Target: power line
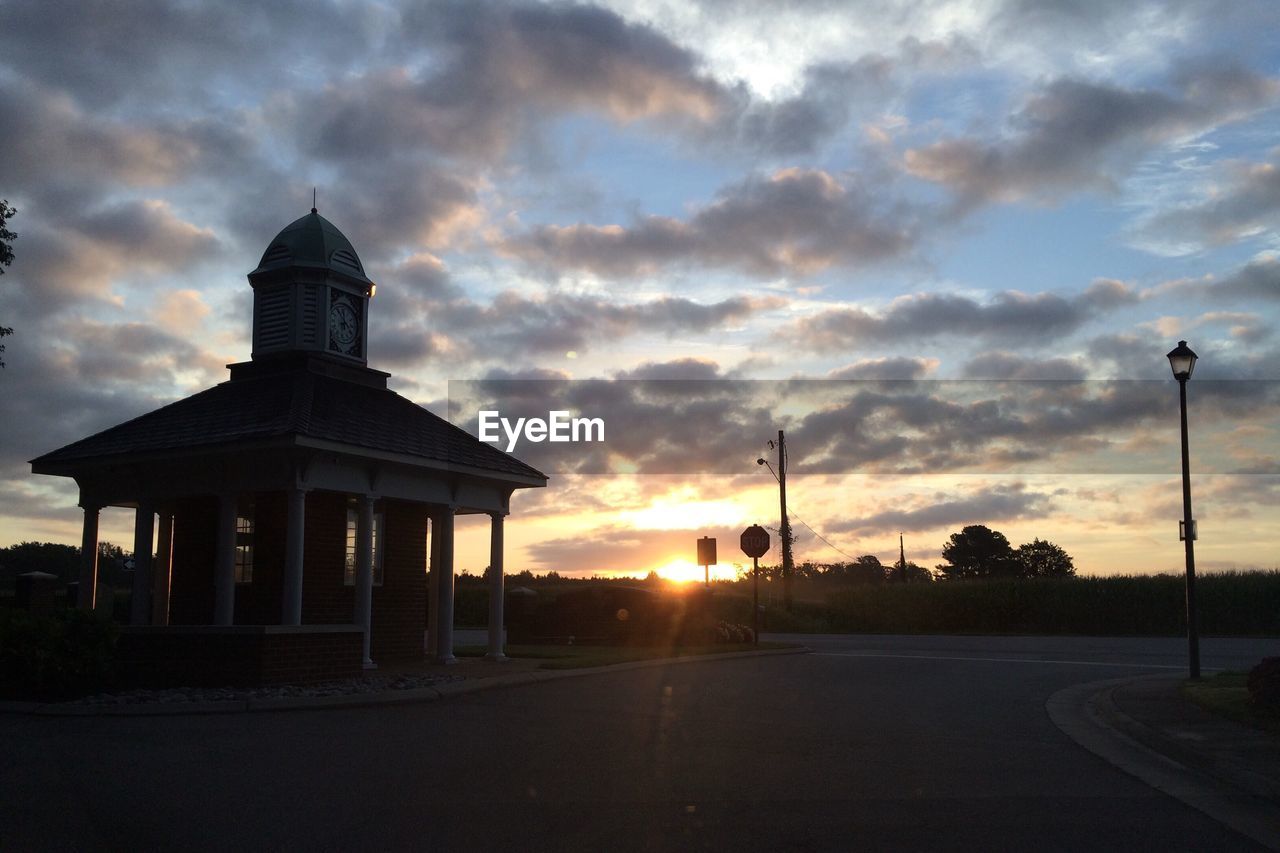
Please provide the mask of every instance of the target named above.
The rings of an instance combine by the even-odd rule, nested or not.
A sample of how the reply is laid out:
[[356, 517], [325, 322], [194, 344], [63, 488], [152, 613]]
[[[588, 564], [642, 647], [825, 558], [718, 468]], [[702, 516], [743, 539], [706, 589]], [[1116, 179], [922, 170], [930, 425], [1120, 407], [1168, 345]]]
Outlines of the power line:
[[857, 559], [842, 549], [836, 546], [820, 533], [813, 528], [793, 511], [789, 511], [788, 515], [792, 517], [801, 524], [829, 547], [851, 560]]

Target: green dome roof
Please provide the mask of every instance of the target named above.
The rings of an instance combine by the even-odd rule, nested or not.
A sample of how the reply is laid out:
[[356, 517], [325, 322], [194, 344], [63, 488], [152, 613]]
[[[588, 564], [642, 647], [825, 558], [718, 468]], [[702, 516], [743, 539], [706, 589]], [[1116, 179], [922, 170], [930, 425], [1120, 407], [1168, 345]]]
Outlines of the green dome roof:
[[313, 208], [310, 213], [294, 221], [279, 232], [269, 245], [252, 275], [278, 269], [298, 266], [329, 269], [349, 277], [369, 282], [359, 258], [350, 242], [340, 231]]

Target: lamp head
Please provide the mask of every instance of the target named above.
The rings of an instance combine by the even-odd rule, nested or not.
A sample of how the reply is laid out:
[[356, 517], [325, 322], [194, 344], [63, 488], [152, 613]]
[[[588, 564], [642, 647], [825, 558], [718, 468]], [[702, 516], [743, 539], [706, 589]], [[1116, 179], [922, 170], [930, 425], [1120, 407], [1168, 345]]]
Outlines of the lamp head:
[[757, 458], [756, 462], [757, 462], [758, 465], [765, 465], [766, 461], [762, 458]]
[[1179, 346], [1167, 354], [1174, 377], [1180, 381], [1191, 378], [1197, 358], [1197, 354], [1187, 346], [1187, 342], [1184, 340], [1179, 342]]

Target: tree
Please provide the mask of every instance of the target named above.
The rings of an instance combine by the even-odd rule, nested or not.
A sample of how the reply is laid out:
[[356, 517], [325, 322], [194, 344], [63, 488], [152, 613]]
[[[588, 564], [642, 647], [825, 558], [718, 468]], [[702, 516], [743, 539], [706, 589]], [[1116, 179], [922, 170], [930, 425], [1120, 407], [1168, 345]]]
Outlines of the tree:
[[904, 580], [909, 583], [926, 582], [930, 582], [934, 580], [933, 574], [927, 569], [913, 562], [908, 561], [905, 566], [905, 576]]
[[1036, 538], [1033, 542], [1020, 545], [1015, 553], [1024, 577], [1070, 577], [1076, 575], [1072, 558], [1059, 546], [1051, 542]]
[[953, 534], [942, 550], [942, 556], [948, 562], [937, 566], [940, 578], [949, 580], [992, 577], [1018, 577], [1021, 572], [1021, 566], [1011, 545], [1004, 535], [983, 525], [970, 525]]
[[40, 542], [23, 542], [0, 549], [0, 583], [10, 588], [18, 575], [37, 571], [54, 575], [64, 582], [74, 580], [78, 574], [80, 563], [80, 550], [77, 546]]
[[[0, 200], [0, 275], [4, 274], [4, 267], [12, 263], [14, 256], [11, 243], [17, 237], [16, 233], [10, 231], [7, 227], [7, 221], [18, 211], [8, 204], [7, 200]], [[13, 328], [0, 325], [0, 338], [13, 334]], [[4, 353], [4, 345], [0, 343], [0, 356]], [[0, 357], [0, 368], [4, 368], [4, 360]]]
[[849, 580], [856, 583], [879, 584], [884, 582], [886, 575], [886, 570], [876, 555], [862, 555], [846, 566], [846, 573]]
[[122, 547], [105, 540], [99, 542], [98, 548], [99, 554], [99, 561], [112, 560], [121, 561], [125, 558], [125, 553]]

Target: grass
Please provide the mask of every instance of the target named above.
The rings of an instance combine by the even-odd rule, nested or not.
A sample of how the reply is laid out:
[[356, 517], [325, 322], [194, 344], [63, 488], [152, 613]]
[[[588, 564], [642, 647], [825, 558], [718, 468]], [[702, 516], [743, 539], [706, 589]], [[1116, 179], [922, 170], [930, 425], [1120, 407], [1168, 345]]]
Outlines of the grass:
[[[539, 669], [558, 670], [597, 667], [632, 661], [757, 650], [756, 646], [747, 643], [739, 644], [721, 644], [675, 647], [610, 646], [568, 645], [508, 645], [506, 653], [509, 657], [540, 660]], [[486, 646], [464, 646], [454, 649], [455, 655], [462, 657], [481, 657], [488, 651]], [[791, 648], [790, 644], [761, 642], [759, 650]]]
[[1280, 734], [1280, 713], [1260, 708], [1251, 703], [1246, 685], [1247, 674], [1238, 672], [1223, 672], [1199, 681], [1188, 680], [1182, 684], [1183, 695], [1210, 712], [1238, 723], [1274, 733]]

